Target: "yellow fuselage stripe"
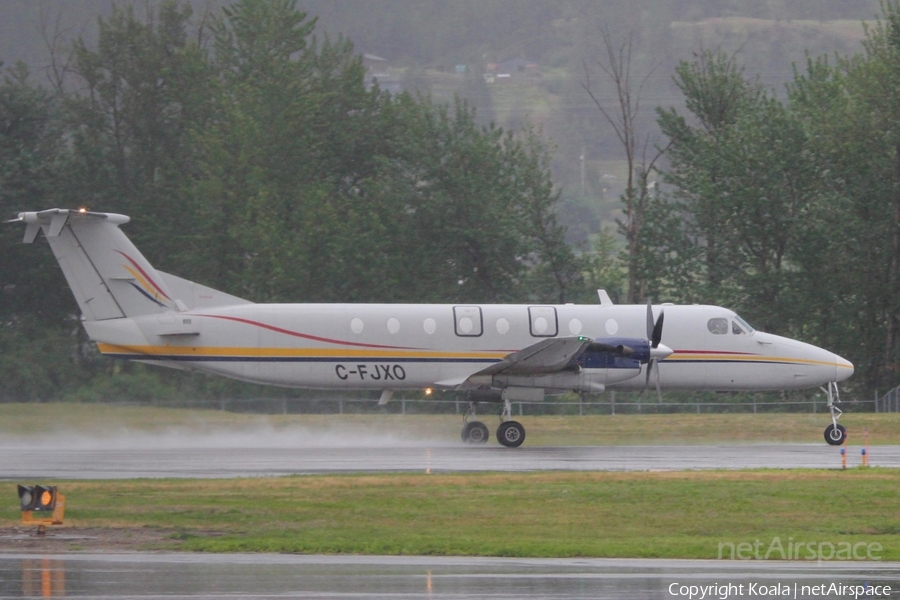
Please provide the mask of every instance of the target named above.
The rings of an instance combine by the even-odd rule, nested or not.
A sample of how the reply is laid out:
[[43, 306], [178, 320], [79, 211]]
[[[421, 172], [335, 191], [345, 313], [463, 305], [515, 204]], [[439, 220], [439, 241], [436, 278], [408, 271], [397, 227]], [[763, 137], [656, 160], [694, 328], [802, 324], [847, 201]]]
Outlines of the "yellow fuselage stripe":
[[[836, 363], [832, 362], [790, 357], [783, 357], [743, 355], [737, 356], [733, 354], [682, 354], [674, 353], [665, 359], [666, 362], [678, 362], [711, 361], [750, 362], [770, 362], [802, 364], [834, 367]], [[846, 366], [838, 364], [838, 368]]]
[[[129, 354], [153, 356], [169, 355], [201, 358], [206, 357], [299, 357], [395, 359], [407, 358], [452, 359], [501, 359], [508, 355], [508, 351], [460, 352], [448, 352], [423, 350], [361, 349], [297, 348], [270, 347], [264, 348], [155, 345], [118, 345], [99, 343], [98, 348], [102, 354]], [[751, 363], [767, 363], [799, 364], [832, 367], [843, 365], [830, 362], [799, 358], [724, 354], [711, 353], [707, 354], [683, 354], [675, 353], [666, 358], [664, 362], [672, 362], [687, 363], [705, 361], [721, 361]]]

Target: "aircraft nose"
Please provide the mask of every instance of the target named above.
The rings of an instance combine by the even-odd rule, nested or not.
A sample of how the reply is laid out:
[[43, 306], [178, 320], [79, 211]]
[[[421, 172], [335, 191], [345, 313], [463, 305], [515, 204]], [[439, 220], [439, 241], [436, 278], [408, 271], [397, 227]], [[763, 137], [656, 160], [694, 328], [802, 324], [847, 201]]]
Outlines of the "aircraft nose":
[[854, 372], [854, 367], [851, 362], [835, 354], [834, 356], [835, 362], [835, 381], [837, 382], [842, 381], [850, 377]]

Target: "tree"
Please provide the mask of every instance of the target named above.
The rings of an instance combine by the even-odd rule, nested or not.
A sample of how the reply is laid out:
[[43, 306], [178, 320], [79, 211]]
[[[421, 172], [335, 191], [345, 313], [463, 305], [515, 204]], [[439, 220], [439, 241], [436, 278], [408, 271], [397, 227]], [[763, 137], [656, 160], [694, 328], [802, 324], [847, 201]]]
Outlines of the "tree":
[[186, 32], [192, 12], [189, 4], [165, 0], [142, 21], [135, 16], [133, 5], [114, 5], [109, 19], [99, 19], [99, 35], [96, 49], [89, 48], [83, 40], [77, 40], [70, 72], [80, 93], [70, 94], [63, 88], [56, 90], [65, 97], [67, 125], [71, 133], [73, 151], [66, 167], [67, 186], [74, 191], [74, 201], [96, 210], [116, 211], [131, 215], [136, 221], [129, 233], [159, 267], [191, 275], [196, 272], [188, 251], [195, 236], [196, 223], [188, 190], [195, 169], [191, 133], [209, 118], [212, 87], [204, 51]]
[[814, 144], [810, 149], [821, 171], [815, 187], [820, 200], [810, 218], [804, 239], [805, 254], [797, 258], [806, 276], [802, 281], [808, 304], [817, 316], [815, 332], [854, 359], [863, 385], [884, 389], [896, 385], [900, 307], [897, 296], [900, 291], [900, 109], [896, 100], [900, 82], [900, 10], [895, 2], [882, 3], [882, 16], [863, 41], [864, 55], [839, 59], [832, 65], [826, 58], [809, 59], [805, 73], [798, 73], [789, 89], [791, 103]]
[[[64, 131], [59, 122], [59, 104], [49, 92], [30, 83], [27, 69], [21, 62], [3, 73], [0, 83], [0, 214], [5, 218], [15, 217], [18, 212], [48, 206], [62, 201], [60, 171], [64, 156]], [[74, 305], [50, 253], [39, 253], [35, 258], [33, 249], [22, 245], [22, 230], [7, 226], [0, 229], [0, 327], [27, 317], [57, 324], [65, 322], [67, 315], [73, 311]]]
[[614, 86], [614, 108], [607, 107], [591, 79], [591, 71], [587, 64], [584, 65], [585, 76], [582, 85], [606, 121], [613, 129], [623, 151], [627, 165], [626, 184], [622, 198], [625, 219], [617, 220], [620, 233], [624, 236], [628, 286], [626, 302], [634, 304], [642, 302], [647, 296], [647, 280], [642, 277], [640, 265], [645, 252], [641, 245], [646, 215], [653, 200], [649, 177], [666, 148], [649, 149], [649, 138], [644, 139], [638, 134], [635, 124], [641, 108], [641, 93], [652, 72], [648, 72], [636, 87], [632, 77], [632, 59], [634, 32], [630, 30], [623, 40], [617, 47], [609, 30], [605, 28], [601, 29], [604, 57], [595, 59], [594, 64]]
[[218, 274], [215, 282], [255, 299], [303, 301], [404, 301], [431, 300], [501, 301], [528, 297], [526, 278], [536, 287], [535, 296], [564, 297], [580, 276], [552, 213], [555, 200], [545, 148], [534, 132], [514, 135], [492, 126], [478, 125], [475, 110], [460, 100], [449, 110], [420, 95], [402, 94], [394, 97], [375, 86], [366, 90], [360, 58], [346, 39], [316, 41], [311, 22], [289, 2], [241, 1], [226, 11], [215, 28], [216, 58], [222, 95], [215, 126], [199, 134], [206, 169], [197, 186], [206, 208], [210, 244], [209, 262]]
[[683, 216], [683, 239], [690, 240], [690, 245], [680, 242], [691, 269], [702, 276], [694, 290], [704, 301], [724, 304], [742, 311], [765, 329], [778, 332], [789, 332], [786, 289], [790, 286], [793, 253], [799, 250], [799, 235], [803, 225], [801, 218], [815, 201], [816, 166], [809, 158], [807, 134], [787, 105], [757, 83], [747, 81], [732, 58], [720, 52], [703, 51], [694, 63], [683, 62], [678, 65], [676, 83], [684, 94], [694, 125], [673, 109], [659, 112], [659, 126], [670, 139], [669, 153], [670, 167], [664, 177]]
[[[57, 76], [55, 94], [28, 85], [24, 73], [0, 85], [0, 157], [0, 199], [27, 210], [58, 195], [60, 205], [131, 214], [135, 221], [127, 232], [155, 266], [256, 301], [287, 302], [450, 302], [563, 301], [581, 294], [583, 265], [568, 247], [554, 213], [559, 196], [552, 183], [547, 147], [536, 130], [508, 131], [478, 122], [476, 110], [462, 100], [446, 107], [420, 95], [393, 95], [365, 83], [362, 61], [346, 38], [315, 37], [315, 23], [290, 0], [240, 0], [222, 11], [210, 26], [212, 51], [206, 52], [200, 26], [191, 37], [191, 6], [166, 0], [140, 20], [131, 5], [114, 5], [109, 19], [100, 19], [97, 47], [77, 40], [65, 83]], [[23, 357], [38, 355], [47, 344], [69, 339], [58, 351], [83, 356], [89, 347], [74, 335], [74, 307], [48, 252], [39, 259], [50, 266], [36, 274], [61, 290], [51, 296], [28, 280], [26, 289], [66, 302], [59, 329], [28, 344]], [[79, 369], [77, 378], [68, 378], [66, 369], [22, 370], [21, 361], [7, 362], [19, 371], [10, 381], [19, 397], [45, 397], [59, 392], [67, 382], [117, 377], [111, 363], [98, 360], [96, 369]], [[4, 306], [4, 318], [34, 321], [40, 301], [30, 306], [24, 297]], [[0, 331], [0, 352], [31, 339], [31, 330]], [[21, 272], [4, 263], [3, 290], [18, 293]], [[141, 386], [140, 366], [126, 368], [135, 384]], [[97, 390], [119, 390], [100, 381]], [[36, 265], [33, 251], [23, 262]]]

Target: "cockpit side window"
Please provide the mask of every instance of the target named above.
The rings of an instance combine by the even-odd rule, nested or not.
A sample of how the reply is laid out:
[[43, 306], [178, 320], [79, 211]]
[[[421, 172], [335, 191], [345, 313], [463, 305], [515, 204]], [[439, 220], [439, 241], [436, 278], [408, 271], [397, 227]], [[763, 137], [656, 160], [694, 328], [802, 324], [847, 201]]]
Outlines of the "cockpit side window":
[[741, 327], [737, 321], [735, 320], [736, 321], [732, 321], [732, 333], [736, 335], [745, 335], [746, 333]]
[[735, 314], [734, 319], [733, 328], [735, 324], [740, 327], [741, 331], [740, 332], [733, 329], [734, 334], [753, 334], [755, 329], [739, 316]]
[[708, 329], [711, 333], [719, 335], [728, 334], [728, 320], [724, 318], [713, 318], [708, 321]]

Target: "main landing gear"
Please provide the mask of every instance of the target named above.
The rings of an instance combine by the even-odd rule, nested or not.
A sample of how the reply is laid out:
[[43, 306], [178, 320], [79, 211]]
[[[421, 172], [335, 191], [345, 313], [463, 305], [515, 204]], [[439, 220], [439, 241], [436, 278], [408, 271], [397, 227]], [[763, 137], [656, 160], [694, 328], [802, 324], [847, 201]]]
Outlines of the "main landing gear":
[[[509, 400], [504, 400], [503, 407], [500, 414], [500, 424], [496, 432], [496, 436], [499, 443], [507, 447], [518, 447], [525, 441], [525, 429], [521, 424], [511, 419], [511, 405]], [[487, 442], [489, 435], [488, 427], [482, 422], [474, 420], [476, 415], [474, 401], [468, 400], [468, 408], [463, 418], [464, 424], [461, 434], [462, 441], [471, 444], [483, 444]]]
[[489, 435], [488, 427], [482, 422], [475, 420], [469, 420], [475, 418], [476, 414], [475, 408], [476, 404], [473, 400], [468, 400], [468, 408], [463, 418], [464, 426], [461, 433], [462, 441], [469, 444], [483, 444], [487, 442]]
[[825, 439], [828, 444], [836, 446], [843, 444], [846, 439], [847, 435], [845, 427], [837, 423], [837, 421], [843, 412], [835, 406], [835, 403], [840, 403], [838, 388], [836, 382], [829, 382], [827, 388], [821, 388], [826, 392], [828, 400], [827, 407], [830, 411], [832, 423], [825, 428], [824, 435]]
[[505, 398], [503, 408], [500, 414], [500, 424], [496, 432], [496, 435], [499, 443], [507, 447], [518, 447], [525, 441], [525, 428], [519, 423], [511, 419], [511, 401]]

